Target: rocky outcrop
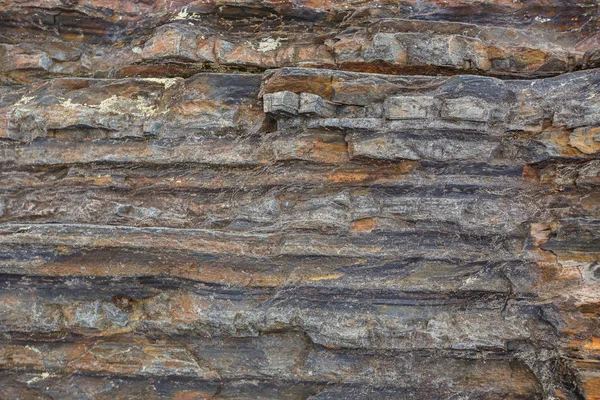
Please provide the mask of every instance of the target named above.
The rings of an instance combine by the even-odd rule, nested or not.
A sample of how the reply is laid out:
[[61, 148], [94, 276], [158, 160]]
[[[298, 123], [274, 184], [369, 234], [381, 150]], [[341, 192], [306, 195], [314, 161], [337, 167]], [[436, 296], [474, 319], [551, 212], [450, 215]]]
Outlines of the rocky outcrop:
[[598, 5], [597, 1], [549, 0], [541, 2], [501, 1], [360, 1], [334, 0], [322, 1], [238, 0], [132, 2], [24, 1], [3, 0], [0, 4], [0, 26], [1, 30], [0, 61], [0, 82], [15, 85], [51, 77], [71, 76], [105, 78], [144, 77], [188, 77], [203, 71], [238, 71], [260, 72], [270, 68], [297, 66], [399, 74], [471, 73], [508, 77], [540, 77], [600, 66], [598, 26]]
[[0, 399], [250, 399], [500, 399], [600, 399], [600, 156], [600, 89], [598, 9], [597, 2], [330, 1], [20, 2], [0, 0], [0, 305]]

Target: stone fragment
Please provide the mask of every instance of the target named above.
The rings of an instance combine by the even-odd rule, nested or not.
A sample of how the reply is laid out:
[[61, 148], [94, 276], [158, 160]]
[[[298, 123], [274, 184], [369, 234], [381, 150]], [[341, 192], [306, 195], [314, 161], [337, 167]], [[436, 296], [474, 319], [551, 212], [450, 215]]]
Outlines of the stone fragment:
[[361, 50], [367, 43], [367, 39], [357, 34], [353, 31], [350, 33], [344, 32], [336, 36], [333, 40], [329, 40], [325, 42], [333, 51], [338, 62], [355, 62], [360, 60]]
[[[578, 98], [572, 98], [566, 99], [555, 105], [556, 111], [553, 116], [553, 125], [558, 126], [563, 126], [569, 128], [574, 128], [592, 125], [600, 125], [600, 101], [596, 100], [594, 102], [595, 96], [591, 96], [586, 99]], [[575, 89], [571, 82], [565, 82], [565, 91]]]
[[273, 51], [262, 52], [253, 48], [253, 47], [246, 43], [238, 43], [226, 41], [227, 40], [218, 39], [215, 43], [214, 51], [216, 55], [216, 58], [219, 63], [230, 65], [243, 65], [253, 67], [273, 67], [275, 62], [275, 52]]
[[396, 96], [388, 98], [385, 102], [385, 115], [387, 119], [418, 119], [433, 118], [437, 117], [437, 100], [430, 96]]
[[82, 50], [80, 50], [76, 44], [70, 45], [66, 43], [56, 42], [52, 42], [47, 44], [46, 52], [51, 59], [57, 61], [62, 62], [75, 61], [79, 60], [82, 54]]
[[201, 62], [216, 62], [214, 48], [214, 38], [210, 35], [183, 25], [174, 24], [172, 25], [165, 25], [159, 28], [151, 39], [147, 41], [142, 51], [141, 55], [144, 60], [157, 60], [173, 58]]
[[277, 117], [287, 117], [297, 115], [300, 104], [300, 99], [298, 95], [293, 92], [287, 91], [281, 91], [275, 93], [265, 94], [263, 97], [263, 109], [265, 113]]
[[327, 102], [319, 96], [311, 93], [300, 93], [300, 101], [299, 114], [308, 114], [323, 117], [332, 117], [335, 112], [335, 108], [332, 104]]
[[442, 119], [469, 121], [476, 122], [487, 122], [489, 117], [489, 112], [485, 101], [472, 97], [460, 97], [462, 98], [448, 99], [444, 100], [441, 112]]
[[387, 33], [378, 33], [373, 38], [371, 45], [367, 49], [363, 51], [363, 57], [365, 61], [384, 61], [399, 64], [406, 64], [406, 48], [399, 43], [396, 39], [395, 34]]
[[397, 34], [397, 38], [407, 49], [407, 60], [409, 65], [430, 65], [434, 59], [435, 65], [441, 65], [452, 66], [452, 61], [449, 54], [448, 43], [448, 37], [440, 36], [433, 36], [422, 33], [415, 33], [414, 32]]
[[586, 154], [593, 154], [600, 151], [600, 127], [586, 127], [575, 129], [571, 134], [569, 140], [569, 145], [576, 148], [580, 151]]
[[12, 63], [14, 69], [38, 69], [49, 70], [52, 64], [51, 60], [46, 54], [42, 53], [38, 53], [34, 54], [21, 54], [17, 55], [13, 58]]
[[335, 60], [333, 56], [329, 50], [324, 44], [319, 46], [301, 46], [295, 47], [295, 52], [296, 62], [298, 66], [305, 66], [318, 65], [331, 66], [335, 65]]
[[[48, 71], [51, 67], [53, 63], [46, 53], [30, 47], [26, 45], [17, 46], [17, 45], [0, 44], [0, 72], [22, 70], [44, 70]], [[4, 62], [4, 60], [9, 60], [9, 62]]]
[[489, 70], [491, 67], [491, 62], [489, 61], [487, 49], [488, 44], [483, 43], [481, 40], [460, 35], [454, 35], [448, 39], [448, 46], [449, 56], [454, 67], [469, 70]]

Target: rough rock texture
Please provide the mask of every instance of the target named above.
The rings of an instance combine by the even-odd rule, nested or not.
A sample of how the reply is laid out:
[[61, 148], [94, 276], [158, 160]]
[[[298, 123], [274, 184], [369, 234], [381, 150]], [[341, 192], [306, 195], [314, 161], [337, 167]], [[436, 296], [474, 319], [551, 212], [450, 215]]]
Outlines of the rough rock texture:
[[0, 399], [503, 399], [600, 399], [600, 22], [598, 2], [593, 0], [494, 1], [488, 0], [210, 0], [196, 1], [0, 0]]

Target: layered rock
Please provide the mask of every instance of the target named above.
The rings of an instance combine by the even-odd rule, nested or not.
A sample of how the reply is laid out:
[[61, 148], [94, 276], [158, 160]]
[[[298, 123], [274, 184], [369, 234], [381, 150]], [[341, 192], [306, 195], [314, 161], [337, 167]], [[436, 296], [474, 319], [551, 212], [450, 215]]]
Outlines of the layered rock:
[[438, 73], [450, 74], [467, 72], [500, 76], [540, 77], [599, 66], [598, 5], [595, 1], [500, 2], [492, 1], [388, 1], [382, 2], [348, 1], [221, 1], [102, 2], [80, 3], [76, 1], [1, 2], [0, 26], [4, 32], [0, 48], [0, 80], [6, 84], [28, 83], [49, 77], [73, 76], [105, 78], [190, 76], [203, 70], [220, 71], [229, 70], [259, 72], [269, 68], [292, 66], [333, 68], [358, 71], [411, 74]]
[[598, 66], [598, 4], [593, 2], [329, 2], [267, 0], [199, 2], [0, 2], [0, 188], [0, 397], [9, 399], [200, 398], [331, 399], [554, 399], [600, 399], [598, 316], [600, 308], [600, 70]]

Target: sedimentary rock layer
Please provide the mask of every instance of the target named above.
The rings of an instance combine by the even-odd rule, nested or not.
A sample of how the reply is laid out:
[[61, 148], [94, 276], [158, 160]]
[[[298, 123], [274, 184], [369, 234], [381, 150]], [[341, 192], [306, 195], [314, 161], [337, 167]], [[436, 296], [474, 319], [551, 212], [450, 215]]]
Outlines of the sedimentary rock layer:
[[391, 1], [16, 2], [0, 2], [0, 399], [343, 399], [600, 399], [600, 91], [598, 3], [590, 1], [533, 2]]
[[0, 4], [0, 61], [0, 80], [6, 84], [28, 83], [40, 79], [63, 76], [110, 77], [161, 77], [190, 76], [203, 70], [220, 71], [226, 70], [259, 72], [269, 68], [291, 66], [336, 68], [357, 71], [422, 74], [427, 73], [475, 73], [502, 76], [540, 77], [599, 66], [598, 4], [595, 0], [502, 1], [346, 1], [282, 1], [278, 0], [238, 1], [234, 0], [130, 2], [124, 1], [82, 2], [74, 1], [22, 1], [3, 0]]

